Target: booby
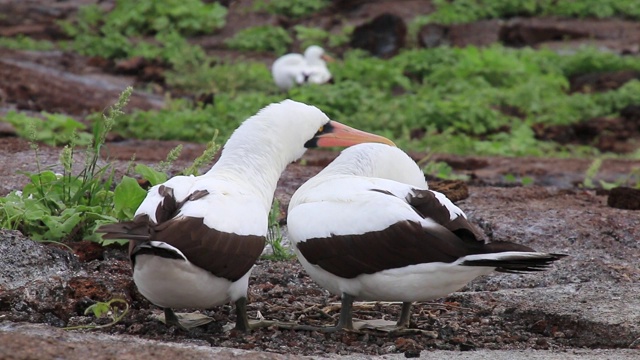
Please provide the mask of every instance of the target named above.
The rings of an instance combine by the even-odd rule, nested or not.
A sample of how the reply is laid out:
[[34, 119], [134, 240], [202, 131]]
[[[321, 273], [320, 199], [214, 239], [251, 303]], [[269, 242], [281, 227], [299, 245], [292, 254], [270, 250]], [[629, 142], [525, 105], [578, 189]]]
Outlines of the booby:
[[338, 324], [332, 327], [297, 326], [293, 329], [329, 331], [353, 328], [351, 309], [354, 299], [377, 301], [403, 301], [401, 316], [396, 324], [398, 328], [409, 327], [411, 302], [440, 298], [460, 289], [476, 277], [494, 272], [521, 273], [546, 270], [553, 262], [566, 255], [538, 252], [526, 246], [506, 241], [485, 242], [481, 233], [467, 220], [466, 215], [443, 194], [428, 189], [423, 173], [414, 161], [400, 149], [388, 145], [371, 143], [357, 145], [346, 149], [322, 171], [302, 185], [293, 195], [288, 210], [288, 233], [298, 259], [312, 279], [325, 289], [342, 297], [342, 307]]
[[331, 78], [331, 74], [326, 65], [326, 61], [332, 61], [332, 58], [326, 55], [323, 48], [316, 45], [312, 45], [305, 50], [304, 55], [296, 53], [292, 53], [284, 55], [277, 59], [272, 66], [272, 75], [277, 86], [282, 90], [288, 90], [297, 85], [301, 85], [309, 83], [314, 84], [322, 84], [328, 82]]
[[219, 159], [208, 172], [200, 176], [177, 176], [151, 188], [136, 212], [133, 221], [104, 225], [96, 231], [104, 233], [103, 239], [130, 239], [129, 253], [133, 268], [133, 279], [140, 293], [152, 303], [164, 309], [167, 324], [181, 326], [172, 309], [181, 308], [207, 309], [230, 302], [235, 302], [237, 318], [235, 328], [242, 331], [250, 329], [246, 312], [246, 299], [250, 270], [263, 250], [268, 229], [268, 217], [278, 179], [287, 165], [301, 157], [307, 148], [316, 147], [348, 146], [367, 141], [392, 142], [386, 138], [357, 130], [330, 119], [318, 108], [290, 100], [286, 100], [266, 107], [240, 125], [225, 144]]

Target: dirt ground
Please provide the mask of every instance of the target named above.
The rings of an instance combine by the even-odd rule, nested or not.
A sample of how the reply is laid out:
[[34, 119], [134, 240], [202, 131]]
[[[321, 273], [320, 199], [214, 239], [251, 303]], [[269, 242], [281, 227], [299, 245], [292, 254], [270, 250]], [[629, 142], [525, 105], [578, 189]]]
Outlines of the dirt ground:
[[[172, 358], [190, 349], [192, 358], [236, 357], [270, 359], [337, 356], [460, 357], [475, 353], [477, 358], [553, 358], [632, 358], [640, 348], [640, 245], [640, 212], [608, 207], [608, 192], [581, 188], [591, 160], [460, 156], [433, 154], [432, 159], [446, 162], [471, 178], [466, 184], [431, 181], [431, 186], [449, 194], [489, 239], [515, 241], [543, 251], [569, 254], [548, 272], [522, 276], [499, 274], [475, 280], [460, 291], [432, 302], [415, 304], [411, 318], [414, 334], [390, 334], [367, 330], [332, 334], [264, 328], [245, 335], [222, 329], [236, 319], [231, 305], [203, 311], [217, 321], [188, 332], [168, 328], [152, 317], [160, 312], [136, 291], [124, 248], [104, 248], [88, 242], [72, 244], [73, 252], [59, 246], [36, 243], [14, 231], [0, 230], [0, 359], [57, 358]], [[146, 84], [140, 74], [123, 74], [115, 64], [57, 51], [44, 53], [0, 50], [0, 114], [13, 109], [33, 113], [40, 111], [62, 112], [79, 117], [108, 106], [126, 85]], [[503, 23], [484, 22], [447, 29], [448, 37], [440, 40], [453, 45], [480, 44], [496, 41], [520, 45], [578, 46], [587, 40], [621, 53], [638, 54], [639, 24], [625, 21], [564, 21], [556, 19], [522, 19]], [[337, 321], [339, 299], [318, 287], [295, 260], [278, 262], [260, 260], [251, 274], [249, 293], [249, 317], [327, 326]], [[74, 16], [78, 6], [92, 1], [72, 0], [61, 2], [0, 0], [0, 13], [12, 15], [0, 18], [0, 36], [23, 34], [45, 39], [63, 38], [54, 21]], [[604, 122], [593, 119], [575, 128], [536, 128], [539, 137], [565, 143], [594, 144], [604, 150], [622, 153], [636, 150], [640, 139], [637, 113], [632, 107], [618, 118]], [[105, 151], [121, 174], [135, 152], [137, 161], [154, 165], [179, 143], [185, 146], [181, 157], [170, 171], [181, 169], [204, 150], [203, 144], [113, 138]], [[33, 150], [5, 124], [0, 123], [0, 196], [26, 185], [26, 177], [19, 172], [37, 172]], [[337, 15], [328, 12], [304, 21], [335, 31], [333, 17], [346, 17], [357, 26], [380, 13], [397, 8], [404, 19], [432, 10], [427, 1], [360, 1], [348, 6], [347, 2], [335, 1], [343, 6]], [[302, 162], [290, 165], [280, 181], [276, 194], [284, 211], [295, 189], [335, 157], [334, 151], [308, 151]], [[132, 307], [120, 324], [93, 332], [79, 331], [62, 333], [59, 327], [105, 323], [83, 314], [88, 305], [116, 297], [126, 299]], [[241, 9], [252, 1], [231, 1], [229, 24], [221, 33], [194, 39], [212, 53], [228, 56], [239, 56], [222, 48], [222, 40], [245, 26], [283, 21], [272, 16], [242, 16]], [[603, 91], [619, 86], [639, 74], [604, 74], [572, 79], [572, 91]], [[354, 317], [361, 319], [395, 319], [399, 313], [399, 303], [357, 303]], [[595, 180], [617, 181], [639, 166], [640, 161], [606, 159]], [[151, 109], [163, 106], [161, 89], [157, 92], [136, 92], [129, 107]], [[57, 162], [60, 149], [42, 145], [39, 152], [40, 166], [61, 170]], [[506, 181], [509, 177], [533, 179], [533, 185], [521, 186], [519, 181]], [[569, 42], [554, 41], [564, 38], [568, 27], [572, 30]], [[268, 63], [272, 60], [264, 54], [251, 55]], [[102, 6], [109, 7], [113, 1], [101, 1]], [[411, 154], [417, 161], [426, 154]]]

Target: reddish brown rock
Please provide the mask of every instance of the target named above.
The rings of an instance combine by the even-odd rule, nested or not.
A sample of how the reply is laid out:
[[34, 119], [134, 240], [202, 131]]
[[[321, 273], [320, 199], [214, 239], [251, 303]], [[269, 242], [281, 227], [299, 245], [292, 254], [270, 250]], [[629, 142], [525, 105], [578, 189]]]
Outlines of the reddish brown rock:
[[621, 209], [634, 210], [640, 210], [640, 189], [636, 189], [628, 187], [618, 187], [611, 189], [607, 201], [608, 206]]

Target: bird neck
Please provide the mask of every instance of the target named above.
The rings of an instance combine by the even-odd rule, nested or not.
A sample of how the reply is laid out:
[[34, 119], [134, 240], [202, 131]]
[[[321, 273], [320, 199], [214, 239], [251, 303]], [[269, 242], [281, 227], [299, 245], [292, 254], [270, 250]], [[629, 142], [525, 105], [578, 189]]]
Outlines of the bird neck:
[[267, 212], [270, 210], [278, 180], [288, 164], [297, 158], [288, 155], [282, 145], [274, 142], [248, 142], [239, 144], [233, 143], [226, 145], [218, 161], [205, 175], [228, 179], [234, 181], [242, 182], [247, 192], [252, 192], [261, 198]]

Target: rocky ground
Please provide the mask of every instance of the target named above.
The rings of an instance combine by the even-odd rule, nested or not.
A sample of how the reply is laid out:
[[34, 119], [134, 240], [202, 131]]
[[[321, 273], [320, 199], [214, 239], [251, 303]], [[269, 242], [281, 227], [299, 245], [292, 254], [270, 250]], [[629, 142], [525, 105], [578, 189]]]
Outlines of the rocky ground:
[[[569, 184], [580, 179], [590, 162], [585, 160], [565, 160], [485, 158], [486, 166], [469, 172], [475, 179], [468, 188], [469, 197], [457, 203], [490, 239], [516, 241], [541, 250], [569, 254], [546, 273], [527, 275], [498, 274], [476, 280], [459, 292], [433, 302], [416, 304], [411, 318], [416, 333], [397, 335], [372, 331], [348, 332], [327, 335], [315, 332], [282, 330], [274, 327], [257, 330], [247, 335], [222, 330], [223, 326], [235, 320], [232, 305], [204, 312], [217, 321], [189, 332], [168, 328], [152, 317], [161, 313], [137, 293], [131, 280], [130, 267], [123, 248], [99, 248], [91, 243], [73, 244], [74, 254], [61, 246], [36, 243], [13, 231], [0, 231], [0, 343], [8, 344], [10, 339], [20, 338], [30, 341], [49, 336], [73, 337], [78, 335], [61, 335], [53, 329], [68, 326], [107, 323], [82, 314], [85, 308], [95, 302], [120, 297], [132, 305], [129, 314], [117, 325], [96, 331], [120, 336], [112, 339], [147, 339], [193, 346], [265, 351], [291, 355], [368, 355], [401, 354], [408, 356], [426, 355], [435, 350], [475, 351], [502, 350], [544, 350], [566, 354], [578, 349], [640, 349], [640, 268], [636, 262], [640, 252], [640, 217], [636, 211], [615, 209], [606, 205], [607, 195], [570, 186], [507, 186], [501, 179], [507, 173], [533, 174], [534, 183], [547, 183], [559, 178]], [[249, 293], [251, 317], [311, 324], [331, 324], [336, 321], [340, 300], [316, 286], [295, 260], [278, 262], [262, 260], [254, 268]], [[311, 152], [306, 158], [307, 165], [293, 164], [285, 173], [278, 190], [278, 197], [285, 205], [295, 188], [335, 154], [326, 152]], [[356, 306], [355, 317], [363, 319], [393, 319], [399, 314], [399, 304], [361, 303]], [[35, 165], [24, 162], [23, 139], [0, 139], [2, 145], [13, 144], [16, 152], [5, 152], [3, 160], [8, 168], [29, 170]], [[602, 176], [614, 178], [639, 162], [616, 161], [604, 164]], [[48, 324], [50, 331], [19, 324], [23, 322]], [[41, 149], [45, 158], [55, 159], [56, 149]], [[477, 158], [450, 158], [462, 162], [475, 163]], [[81, 335], [97, 336], [95, 341], [103, 345], [104, 335]], [[130, 158], [123, 149], [122, 165]], [[1, 177], [15, 181], [7, 171]]]
[[[161, 312], [138, 294], [131, 279], [130, 266], [123, 248], [103, 248], [88, 242], [70, 244], [73, 251], [57, 245], [36, 243], [14, 231], [0, 230], [0, 359], [64, 358], [68, 359], [207, 358], [284, 359], [302, 356], [367, 358], [371, 356], [478, 359], [568, 359], [635, 358], [640, 348], [640, 217], [638, 211], [609, 207], [607, 192], [586, 190], [580, 186], [592, 161], [571, 159], [523, 159], [434, 155], [432, 159], [445, 161], [458, 171], [471, 176], [466, 186], [430, 182], [449, 193], [491, 240], [512, 240], [540, 250], [569, 254], [548, 272], [522, 276], [499, 274], [478, 279], [460, 291], [432, 302], [415, 304], [411, 320], [415, 333], [395, 334], [367, 331], [331, 334], [264, 328], [245, 335], [223, 330], [223, 326], [235, 320], [232, 306], [225, 306], [204, 312], [217, 321], [189, 332], [168, 328], [153, 318]], [[140, 75], [119, 73], [118, 66], [63, 52], [40, 53], [0, 50], [0, 113], [10, 110], [62, 112], [79, 117], [110, 105], [124, 86], [142, 82]], [[506, 22], [485, 22], [444, 29], [424, 28], [421, 42], [432, 41], [435, 31], [437, 43], [481, 45], [497, 41], [516, 46], [562, 45], [553, 39], [564, 39], [562, 46], [578, 46], [586, 40], [622, 53], [638, 54], [638, 24], [622, 21], [565, 21], [554, 19], [523, 19]], [[316, 286], [295, 260], [279, 262], [261, 260], [253, 270], [249, 292], [249, 314], [254, 318], [328, 325], [336, 321], [339, 299]], [[21, 33], [39, 38], [59, 39], [54, 20], [71, 17], [85, 0], [20, 2], [0, 0], [0, 12], [13, 15], [0, 19], [0, 35], [11, 36]], [[579, 128], [536, 128], [540, 137], [568, 143], [597, 143], [603, 150], [625, 152], [639, 140], [636, 110], [630, 109], [618, 119], [586, 122]], [[27, 178], [18, 171], [37, 171], [29, 144], [0, 122], [0, 196], [25, 185]], [[138, 161], [151, 164], [161, 161], [177, 143], [114, 138], [107, 150], [121, 172], [134, 152]], [[304, 162], [289, 166], [275, 192], [284, 210], [293, 191], [335, 156], [335, 152], [307, 152]], [[344, 7], [340, 14], [359, 24], [393, 8], [404, 18], [431, 10], [420, 1], [402, 1], [402, 8], [392, 1], [372, 1]], [[61, 331], [64, 326], [103, 325], [109, 321], [84, 315], [84, 310], [93, 303], [117, 297], [126, 300], [132, 306], [125, 318], [114, 326], [96, 330]], [[232, 2], [229, 23], [233, 25], [217, 35], [195, 39], [211, 52], [224, 52], [219, 47], [223, 38], [248, 24], [280, 21], [268, 16], [261, 18], [243, 17], [238, 8], [248, 1]], [[639, 74], [596, 74], [572, 80], [572, 91], [612, 89]], [[398, 303], [357, 303], [354, 316], [361, 319], [395, 319], [399, 312]], [[596, 180], [616, 181], [640, 165], [640, 161], [605, 159]], [[139, 92], [133, 96], [131, 106], [148, 109], [162, 107], [162, 96]], [[205, 148], [202, 144], [187, 144], [174, 169], [181, 169]], [[42, 166], [56, 166], [60, 148], [41, 147], [39, 157]], [[309, 24], [331, 28], [331, 13], [308, 19]], [[505, 176], [530, 177], [534, 185], [522, 186], [505, 180]], [[417, 160], [425, 154], [412, 154]]]

